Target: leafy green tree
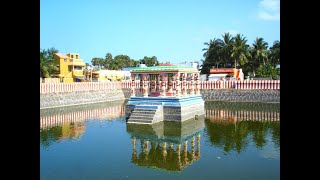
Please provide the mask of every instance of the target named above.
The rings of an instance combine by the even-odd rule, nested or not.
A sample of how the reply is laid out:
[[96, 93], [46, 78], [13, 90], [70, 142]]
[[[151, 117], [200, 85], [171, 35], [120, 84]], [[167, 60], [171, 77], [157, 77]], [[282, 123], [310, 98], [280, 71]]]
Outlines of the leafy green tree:
[[213, 65], [218, 68], [225, 67], [238, 67], [242, 68], [244, 73], [251, 76], [266, 77], [271, 77], [275, 78], [280, 76], [280, 69], [276, 68], [280, 63], [280, 41], [274, 41], [273, 45], [268, 50], [268, 43], [264, 41], [263, 37], [257, 37], [252, 46], [247, 45], [247, 40], [242, 34], [238, 34], [234, 37], [229, 33], [225, 33], [222, 35], [222, 39], [210, 39], [210, 41], [203, 44], [207, 47], [202, 49], [203, 53], [204, 60], [202, 60], [202, 65], [201, 74], [209, 74], [210, 69]]
[[112, 60], [113, 58], [112, 54], [111, 53], [107, 53], [105, 57], [106, 60]]
[[131, 60], [129, 56], [125, 55], [118, 55], [116, 56], [115, 56], [113, 61], [112, 64], [113, 64], [112, 68], [115, 70], [120, 70], [125, 67], [131, 67], [133, 66], [133, 62]]
[[222, 40], [213, 38], [215, 39], [209, 41], [209, 43], [206, 42], [203, 44], [209, 47], [205, 48], [204, 48], [201, 50], [206, 52], [202, 55], [205, 59], [204, 63], [203, 61], [203, 66], [201, 72], [201, 73], [205, 74], [209, 73], [210, 68], [213, 66], [219, 67], [219, 64], [223, 63], [223, 60], [221, 56], [221, 51], [223, 47], [223, 43]]
[[234, 60], [234, 63], [235, 69], [239, 64], [241, 68], [244, 64], [248, 62], [248, 57], [250, 57], [251, 56], [249, 52], [249, 45], [246, 44], [247, 42], [246, 38], [239, 34], [238, 33], [235, 37], [234, 42], [232, 45], [232, 49], [231, 56]]
[[104, 66], [108, 69], [110, 69], [110, 66], [113, 61], [113, 57], [111, 53], [107, 53], [105, 57], [105, 61], [103, 62], [105, 62]]
[[229, 66], [234, 63], [233, 62], [231, 56], [232, 49], [232, 45], [234, 42], [234, 37], [229, 33], [224, 33], [226, 34], [222, 35], [223, 40], [222, 41], [222, 46], [223, 48], [221, 50], [221, 54], [224, 64], [225, 67]]
[[105, 63], [105, 60], [102, 58], [92, 58], [92, 62], [91, 60], [93, 66], [96, 66], [103, 67]]
[[253, 44], [253, 52], [254, 58], [259, 62], [256, 64], [263, 64], [265, 65], [267, 63], [268, 59], [268, 53], [269, 55], [268, 47], [268, 43], [263, 40], [263, 38], [256, 38], [256, 39]]
[[57, 52], [59, 51], [52, 47], [52, 48], [45, 50], [47, 49], [42, 49], [44, 50], [40, 51], [40, 77], [45, 78], [49, 78], [53, 74], [59, 70], [54, 64], [54, 53], [59, 53]]
[[264, 65], [262, 64], [258, 67], [257, 72], [257, 77], [266, 77], [270, 78], [275, 79], [280, 76], [280, 70], [272, 65], [270, 64], [268, 64]]
[[140, 62], [142, 62], [148, 66], [159, 65], [159, 63], [156, 56], [148, 57], [146, 56], [145, 55], [143, 59], [140, 59]]
[[269, 50], [270, 50], [269, 59], [270, 59], [270, 63], [274, 66], [279, 65], [280, 63], [280, 41], [276, 40], [278, 41], [274, 41], [273, 46], [271, 46]]
[[268, 47], [268, 43], [263, 40], [263, 38], [258, 38], [258, 36], [250, 48], [249, 51], [251, 55], [252, 56], [248, 58], [248, 62], [243, 66], [244, 68], [244, 72], [247, 74], [251, 74], [251, 76], [255, 77], [256, 75], [257, 68], [262, 64], [266, 65], [264, 64], [268, 63], [268, 58], [269, 52]]

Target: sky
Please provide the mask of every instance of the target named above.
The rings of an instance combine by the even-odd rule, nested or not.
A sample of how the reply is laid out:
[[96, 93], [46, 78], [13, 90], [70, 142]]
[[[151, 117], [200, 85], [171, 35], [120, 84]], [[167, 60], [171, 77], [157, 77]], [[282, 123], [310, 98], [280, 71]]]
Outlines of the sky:
[[165, 62], [178, 63], [204, 60], [202, 49], [207, 47], [203, 44], [215, 38], [221, 38], [224, 33], [228, 32], [233, 35], [240, 33], [247, 39], [247, 43], [251, 46], [257, 37], [262, 37], [271, 47], [273, 42], [280, 39], [280, 0], [162, 0], [40, 0], [40, 49], [47, 49], [53, 47], [63, 54], [72, 53], [79, 53], [81, 59], [90, 64], [92, 59], [96, 57], [105, 58], [106, 53], [110, 53], [114, 56], [119, 55], [127, 55], [132, 59], [139, 60], [146, 56], [156, 56], [159, 62]]

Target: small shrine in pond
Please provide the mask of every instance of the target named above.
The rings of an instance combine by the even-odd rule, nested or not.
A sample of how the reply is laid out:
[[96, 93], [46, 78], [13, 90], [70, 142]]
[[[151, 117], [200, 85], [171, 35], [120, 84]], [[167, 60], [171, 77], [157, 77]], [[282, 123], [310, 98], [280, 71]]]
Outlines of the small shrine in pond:
[[196, 68], [180, 66], [152, 66], [150, 67], [140, 67], [134, 68], [131, 72], [132, 83], [131, 96], [126, 107], [127, 122], [132, 123], [149, 124], [164, 121], [182, 121], [199, 116], [204, 114], [204, 102], [200, 93], [200, 72]]

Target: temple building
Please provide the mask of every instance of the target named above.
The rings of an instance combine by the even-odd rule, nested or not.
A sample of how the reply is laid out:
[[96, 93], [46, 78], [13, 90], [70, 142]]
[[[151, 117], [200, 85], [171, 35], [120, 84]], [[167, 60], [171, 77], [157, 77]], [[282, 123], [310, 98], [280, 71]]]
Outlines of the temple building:
[[131, 72], [132, 86], [131, 97], [126, 106], [126, 115], [129, 123], [149, 124], [164, 121], [175, 121], [180, 122], [203, 115], [204, 115], [204, 102], [200, 93], [200, 72], [196, 68], [179, 66], [153, 66], [149, 67], [140, 67], [134, 68]]

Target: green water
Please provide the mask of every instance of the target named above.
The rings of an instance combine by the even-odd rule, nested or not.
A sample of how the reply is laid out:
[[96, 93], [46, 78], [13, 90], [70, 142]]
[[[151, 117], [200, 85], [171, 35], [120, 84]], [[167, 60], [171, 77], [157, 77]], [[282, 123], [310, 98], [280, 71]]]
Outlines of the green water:
[[40, 179], [47, 179], [143, 179], [216, 179], [280, 179], [280, 104], [257, 103], [205, 102], [206, 116], [197, 120], [190, 120], [183, 123], [159, 123], [151, 125], [140, 125], [126, 124], [124, 116], [124, 102], [113, 102], [53, 109], [41, 110], [40, 119]]

